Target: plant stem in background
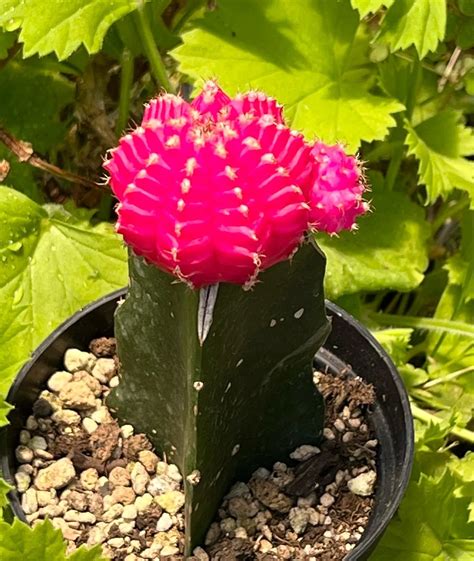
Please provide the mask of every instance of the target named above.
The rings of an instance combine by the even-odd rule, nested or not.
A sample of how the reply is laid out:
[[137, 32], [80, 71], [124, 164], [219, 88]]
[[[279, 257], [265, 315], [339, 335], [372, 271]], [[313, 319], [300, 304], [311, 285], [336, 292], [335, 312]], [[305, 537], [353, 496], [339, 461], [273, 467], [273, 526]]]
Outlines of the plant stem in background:
[[133, 83], [134, 73], [134, 57], [128, 48], [124, 48], [121, 59], [121, 74], [120, 85], [119, 112], [115, 131], [118, 137], [120, 136], [126, 127], [129, 117], [130, 96]]
[[108, 187], [92, 180], [62, 169], [42, 159], [35, 153], [31, 144], [27, 142], [17, 139], [10, 133], [0, 127], [0, 142], [4, 144], [18, 159], [21, 162], [27, 163], [52, 175], [69, 182], [78, 184], [88, 188], [97, 189], [101, 189], [109, 192]]
[[142, 40], [143, 46], [146, 52], [150, 65], [152, 74], [156, 81], [160, 85], [170, 93], [174, 93], [174, 90], [169, 80], [163, 60], [154, 39], [152, 31], [143, 8], [140, 8], [134, 15], [136, 24]]
[[403, 316], [381, 313], [370, 313], [369, 318], [382, 325], [388, 326], [405, 327], [411, 327], [419, 329], [444, 332], [455, 335], [459, 335], [474, 338], [474, 326], [468, 324], [464, 322], [425, 317]]
[[[419, 407], [412, 402], [411, 405], [412, 412], [414, 417], [420, 421], [424, 423], [432, 423], [436, 424], [442, 421], [440, 417], [425, 410]], [[474, 432], [467, 429], [464, 429], [456, 426], [451, 429], [451, 434], [455, 437], [470, 443], [474, 445]]]

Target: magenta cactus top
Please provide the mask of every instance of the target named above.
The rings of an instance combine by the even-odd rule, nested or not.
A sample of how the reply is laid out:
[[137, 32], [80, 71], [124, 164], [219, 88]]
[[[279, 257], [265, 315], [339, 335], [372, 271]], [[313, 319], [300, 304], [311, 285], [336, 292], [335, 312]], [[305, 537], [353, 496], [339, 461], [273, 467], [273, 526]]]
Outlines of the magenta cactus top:
[[136, 253], [196, 288], [219, 282], [228, 282], [251, 286], [260, 271], [293, 255], [308, 230], [320, 230], [332, 233], [355, 227], [355, 219], [369, 208], [362, 198], [364, 186], [360, 165], [355, 157], [346, 155], [341, 145], [328, 146], [321, 142], [308, 143], [301, 134], [285, 125], [281, 106], [273, 99], [260, 92], [239, 94], [231, 100], [213, 81], [208, 81], [191, 105], [176, 95], [164, 94], [152, 100], [146, 107], [141, 126], [123, 137], [104, 165], [109, 173], [112, 190], [119, 199], [117, 229]]

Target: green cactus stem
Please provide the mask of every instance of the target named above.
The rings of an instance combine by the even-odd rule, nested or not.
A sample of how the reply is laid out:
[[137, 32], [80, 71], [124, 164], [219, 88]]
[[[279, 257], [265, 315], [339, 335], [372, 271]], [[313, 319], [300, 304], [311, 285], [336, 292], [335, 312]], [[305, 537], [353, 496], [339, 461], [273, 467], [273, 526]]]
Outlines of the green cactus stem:
[[253, 289], [246, 291], [237, 285], [226, 284], [195, 290], [135, 256], [130, 257], [131, 284], [128, 296], [117, 312], [115, 322], [122, 381], [109, 400], [120, 419], [131, 423], [139, 430], [148, 434], [159, 452], [178, 465], [185, 479], [186, 554], [202, 541], [223, 496], [236, 478], [247, 477], [259, 466], [271, 466], [275, 461], [283, 459], [299, 445], [317, 443], [322, 430], [324, 409], [323, 402], [312, 381], [312, 359], [329, 334], [330, 325], [325, 313], [323, 285], [325, 258], [315, 245], [307, 242], [290, 261], [282, 262], [262, 273]]

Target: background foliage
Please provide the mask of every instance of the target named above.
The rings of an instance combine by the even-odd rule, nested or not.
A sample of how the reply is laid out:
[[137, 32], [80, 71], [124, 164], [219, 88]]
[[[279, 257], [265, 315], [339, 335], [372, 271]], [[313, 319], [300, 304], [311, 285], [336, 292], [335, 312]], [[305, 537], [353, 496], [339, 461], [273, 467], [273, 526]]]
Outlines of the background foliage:
[[[328, 257], [327, 294], [366, 323], [390, 352], [409, 388], [417, 427], [417, 454], [411, 486], [398, 515], [371, 559], [375, 561], [471, 560], [474, 553], [474, 425], [474, 272], [474, 160], [474, 0], [465, 0], [187, 0], [0, 0], [0, 139], [30, 142], [36, 153], [32, 160], [30, 145], [14, 142], [15, 151], [37, 166], [22, 163], [4, 146], [0, 145], [0, 297], [0, 392], [4, 397], [14, 375], [36, 345], [55, 326], [86, 303], [126, 283], [125, 251], [112, 229], [113, 203], [109, 194], [91, 184], [101, 176], [101, 158], [123, 130], [140, 120], [143, 103], [161, 87], [189, 94], [197, 82], [215, 76], [232, 92], [259, 87], [279, 98], [293, 127], [329, 142], [343, 141], [366, 161], [372, 190], [373, 213], [361, 219], [358, 235], [316, 236]], [[0, 522], [0, 559], [96, 561], [102, 557], [97, 549], [66, 556], [60, 534], [46, 522], [32, 530], [18, 522]], [[0, 424], [5, 424], [9, 407], [0, 396]], [[0, 483], [0, 509], [6, 508], [6, 484]], [[44, 166], [45, 161], [61, 169]]]

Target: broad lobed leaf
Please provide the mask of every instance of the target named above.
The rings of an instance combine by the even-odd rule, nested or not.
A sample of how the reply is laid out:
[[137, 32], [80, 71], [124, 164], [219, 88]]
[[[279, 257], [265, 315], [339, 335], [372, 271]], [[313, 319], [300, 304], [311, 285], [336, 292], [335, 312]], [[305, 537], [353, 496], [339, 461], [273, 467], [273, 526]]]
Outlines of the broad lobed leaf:
[[38, 205], [23, 195], [6, 187], [0, 187], [0, 221], [5, 227], [0, 228], [0, 299], [5, 305], [0, 318], [0, 390], [4, 392], [8, 387], [11, 380], [31, 352], [58, 324], [87, 303], [127, 283], [127, 270], [125, 250], [109, 224], [101, 224], [94, 226], [53, 205], [46, 208]]
[[278, 98], [286, 107], [286, 116], [296, 129], [300, 129], [310, 138], [317, 136], [328, 142], [343, 141], [352, 149], [358, 148], [361, 140], [381, 139], [395, 122], [392, 114], [404, 108], [398, 101], [369, 92], [372, 82], [365, 67], [369, 61], [367, 56], [368, 42], [358, 31], [359, 18], [357, 12], [352, 10], [348, 0], [333, 2], [322, 0], [263, 0], [257, 3], [252, 0], [221, 0], [217, 8], [195, 23], [194, 28], [183, 35], [183, 45], [173, 51], [180, 64], [180, 70], [196, 79], [218, 76], [223, 87], [233, 93], [250, 88], [261, 89]]
[[145, 3], [150, 0], [0, 0], [0, 27], [11, 30], [21, 27], [20, 40], [24, 45], [24, 56], [30, 56], [36, 54], [43, 55], [54, 52], [60, 60], [68, 58], [82, 43], [91, 54], [100, 50], [106, 33], [112, 24]]

